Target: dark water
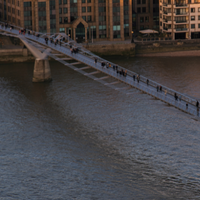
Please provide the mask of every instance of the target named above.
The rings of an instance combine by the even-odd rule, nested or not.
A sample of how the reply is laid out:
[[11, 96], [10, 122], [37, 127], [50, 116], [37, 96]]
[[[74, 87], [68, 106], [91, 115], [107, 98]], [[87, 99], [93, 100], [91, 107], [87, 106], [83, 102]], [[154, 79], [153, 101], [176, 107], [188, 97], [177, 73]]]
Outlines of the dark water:
[[[51, 66], [53, 83], [31, 83], [34, 63], [12, 64], [0, 64], [0, 71], [0, 164], [0, 199], [110, 199], [200, 199], [200, 136], [199, 121], [195, 121], [192, 116], [184, 113], [136, 90], [134, 94], [129, 96], [109, 88], [65, 67], [58, 63], [52, 61]], [[108, 59], [176, 90], [200, 98], [199, 86], [200, 81], [199, 77], [200, 71], [199, 58], [131, 58], [109, 57]]]

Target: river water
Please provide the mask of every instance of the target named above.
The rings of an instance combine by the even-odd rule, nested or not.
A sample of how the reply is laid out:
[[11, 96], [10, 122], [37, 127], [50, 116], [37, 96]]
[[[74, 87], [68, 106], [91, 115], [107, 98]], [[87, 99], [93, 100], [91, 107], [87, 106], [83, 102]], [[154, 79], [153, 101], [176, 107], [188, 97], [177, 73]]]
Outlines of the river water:
[[[0, 165], [0, 199], [111, 199], [200, 199], [200, 135], [199, 122], [192, 116], [180, 111], [134, 89], [133, 95], [125, 95], [90, 79], [56, 62], [50, 62], [53, 81], [49, 83], [31, 83], [34, 63], [0, 64], [0, 71]], [[167, 58], [139, 58], [105, 57], [109, 60], [169, 87], [200, 99], [199, 87], [200, 83], [200, 76], [199, 57], [184, 58], [180, 57]]]

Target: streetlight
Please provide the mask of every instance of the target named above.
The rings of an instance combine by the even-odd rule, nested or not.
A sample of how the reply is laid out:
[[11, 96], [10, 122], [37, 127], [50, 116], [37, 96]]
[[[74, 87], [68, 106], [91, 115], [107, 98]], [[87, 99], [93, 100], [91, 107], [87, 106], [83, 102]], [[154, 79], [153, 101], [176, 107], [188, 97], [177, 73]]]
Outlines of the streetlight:
[[92, 28], [92, 44], [93, 42], [93, 26]]
[[132, 31], [132, 38], [131, 43], [134, 43], [134, 37], [133, 39], [134, 34], [134, 31]]

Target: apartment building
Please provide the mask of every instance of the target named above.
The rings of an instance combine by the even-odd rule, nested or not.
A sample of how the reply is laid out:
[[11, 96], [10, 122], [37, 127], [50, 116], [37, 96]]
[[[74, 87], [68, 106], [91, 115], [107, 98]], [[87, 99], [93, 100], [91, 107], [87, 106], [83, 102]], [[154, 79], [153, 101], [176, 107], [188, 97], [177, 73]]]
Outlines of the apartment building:
[[173, 39], [189, 39], [200, 38], [200, 0], [160, 0], [159, 14], [160, 18], [159, 17], [160, 23], [160, 30], [164, 33], [165, 33]]
[[126, 38], [131, 38], [132, 34], [132, 0], [0, 0], [0, 20], [19, 26], [33, 30], [38, 32], [49, 33], [63, 32], [70, 35], [75, 40], [81, 41], [94, 40], [123, 40]]
[[159, 1], [157, 0], [136, 0], [134, 1], [133, 2], [133, 9], [136, 16], [135, 23], [134, 22], [134, 17], [133, 20], [133, 29], [137, 31], [135, 32], [146, 29], [150, 29], [159, 30]]

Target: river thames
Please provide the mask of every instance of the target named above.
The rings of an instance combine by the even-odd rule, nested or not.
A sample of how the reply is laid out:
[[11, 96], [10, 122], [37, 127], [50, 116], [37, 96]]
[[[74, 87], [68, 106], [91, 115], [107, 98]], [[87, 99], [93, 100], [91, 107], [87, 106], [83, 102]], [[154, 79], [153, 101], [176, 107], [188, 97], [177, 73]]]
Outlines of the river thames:
[[[135, 89], [134, 95], [125, 95], [90, 79], [56, 62], [50, 62], [53, 81], [49, 83], [32, 83], [33, 67], [35, 63], [24, 63], [0, 64], [0, 70], [0, 164], [0, 199], [6, 200], [21, 199], [116, 199], [200, 199], [200, 123], [193, 116], [180, 111]], [[104, 57], [109, 60], [175, 90], [200, 99], [200, 69], [198, 57], [166, 57], [144, 58]]]

